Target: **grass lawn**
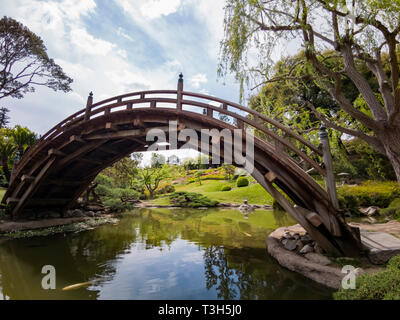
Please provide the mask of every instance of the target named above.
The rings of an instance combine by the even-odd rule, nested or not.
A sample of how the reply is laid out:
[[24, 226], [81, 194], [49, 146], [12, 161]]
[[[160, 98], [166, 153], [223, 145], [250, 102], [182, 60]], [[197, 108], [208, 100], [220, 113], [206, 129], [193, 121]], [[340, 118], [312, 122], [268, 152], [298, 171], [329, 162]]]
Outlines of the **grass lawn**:
[[[242, 204], [245, 197], [250, 204], [267, 204], [272, 205], [273, 201], [272, 197], [257, 183], [255, 184], [251, 184], [246, 187], [237, 188], [234, 182], [219, 180], [204, 180], [200, 186], [198, 182], [191, 183], [189, 184], [175, 185], [176, 191], [181, 191], [194, 192], [202, 194], [213, 200], [216, 200], [223, 203], [235, 203]], [[170, 204], [168, 197], [163, 196], [152, 200], [152, 203], [162, 205]], [[229, 191], [220, 191], [223, 185], [230, 185], [233, 189]]]

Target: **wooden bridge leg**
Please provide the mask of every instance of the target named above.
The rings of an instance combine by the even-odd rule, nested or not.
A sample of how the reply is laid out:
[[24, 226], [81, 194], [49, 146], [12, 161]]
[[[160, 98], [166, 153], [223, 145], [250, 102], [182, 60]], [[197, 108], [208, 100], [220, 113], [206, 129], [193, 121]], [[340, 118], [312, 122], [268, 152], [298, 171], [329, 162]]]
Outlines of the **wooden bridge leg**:
[[322, 224], [319, 228], [315, 226], [306, 219], [306, 214], [308, 214], [308, 210], [297, 206], [293, 206], [273, 185], [270, 181], [269, 181], [256, 169], [254, 169], [253, 176], [272, 196], [284, 209], [287, 212], [299, 223], [322, 248], [327, 252], [335, 256], [340, 256], [344, 255], [349, 256], [353, 256], [360, 252], [356, 243], [351, 241], [349, 238], [344, 239], [348, 245], [345, 246], [341, 245], [344, 241], [336, 241], [337, 238], [332, 235]]
[[35, 178], [19, 200], [17, 204], [12, 211], [13, 220], [17, 217], [24, 207], [27, 201], [32, 194], [38, 187], [41, 182], [41, 181], [48, 172], [52, 165], [55, 161], [57, 157], [53, 157], [48, 160], [48, 161], [40, 171], [38, 175]]

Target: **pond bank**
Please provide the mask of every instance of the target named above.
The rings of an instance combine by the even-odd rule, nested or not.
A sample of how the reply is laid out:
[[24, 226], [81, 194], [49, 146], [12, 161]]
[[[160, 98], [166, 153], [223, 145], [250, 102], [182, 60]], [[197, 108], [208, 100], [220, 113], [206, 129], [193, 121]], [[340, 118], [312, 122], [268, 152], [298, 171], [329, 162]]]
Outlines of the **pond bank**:
[[[268, 253], [282, 266], [292, 271], [296, 272], [325, 286], [334, 289], [340, 289], [342, 280], [345, 275], [342, 271], [343, 265], [353, 265], [356, 269], [354, 272], [358, 275], [365, 273], [372, 274], [382, 270], [382, 267], [375, 264], [375, 262], [384, 263], [381, 259], [376, 259], [375, 255], [378, 254], [377, 248], [368, 248], [366, 245], [366, 255], [358, 259], [348, 258], [330, 258], [320, 253], [300, 253], [293, 250], [289, 250], [283, 245], [282, 240], [289, 234], [302, 236], [307, 233], [299, 224], [288, 227], [282, 227], [277, 229], [269, 235], [266, 241]], [[385, 258], [385, 262], [395, 255], [400, 253], [400, 247], [393, 249], [394, 248], [380, 249], [379, 258]], [[388, 231], [385, 227], [396, 233], [400, 233], [400, 223], [388, 222], [389, 225], [383, 224], [376, 227], [375, 230], [383, 230]], [[375, 235], [381, 236], [382, 231], [378, 233], [362, 228], [365, 226], [358, 223], [361, 230], [362, 239], [364, 247], [366, 234], [371, 238]], [[374, 229], [371, 225], [364, 225], [370, 230]], [[398, 239], [393, 237], [392, 243], [396, 244]], [[385, 235], [390, 236], [386, 232]]]
[[41, 236], [47, 236], [62, 233], [80, 232], [82, 231], [91, 230], [95, 227], [105, 224], [116, 224], [120, 221], [111, 214], [105, 214], [97, 217], [86, 217], [60, 218], [46, 219], [35, 221], [6, 221], [0, 224], [0, 238], [13, 239]]
[[[140, 202], [135, 204], [134, 206], [140, 208], [186, 208], [184, 207], [175, 205], [161, 204], [155, 204], [149, 201], [150, 202]], [[243, 204], [229, 203], [220, 203], [215, 207], [224, 208], [238, 208]], [[249, 204], [254, 209], [272, 209], [274, 208], [270, 205]], [[200, 207], [196, 209], [200, 209], [207, 208], [209, 207]]]

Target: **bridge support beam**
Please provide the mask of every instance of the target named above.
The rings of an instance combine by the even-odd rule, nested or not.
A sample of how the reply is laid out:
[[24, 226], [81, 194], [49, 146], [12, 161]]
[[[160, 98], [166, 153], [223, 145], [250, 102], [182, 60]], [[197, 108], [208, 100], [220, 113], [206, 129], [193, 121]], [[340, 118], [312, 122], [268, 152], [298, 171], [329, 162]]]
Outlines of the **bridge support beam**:
[[[274, 186], [269, 180], [256, 169], [254, 169], [253, 176], [284, 209], [287, 212], [299, 223], [322, 248], [327, 252], [335, 256], [356, 256], [360, 254], [360, 244], [352, 237], [346, 237], [346, 245], [343, 247], [343, 241], [339, 240], [331, 234], [324, 224], [320, 223], [317, 223], [316, 219], [310, 215], [311, 211], [296, 205], [294, 206]], [[350, 244], [349, 241], [353, 241]]]

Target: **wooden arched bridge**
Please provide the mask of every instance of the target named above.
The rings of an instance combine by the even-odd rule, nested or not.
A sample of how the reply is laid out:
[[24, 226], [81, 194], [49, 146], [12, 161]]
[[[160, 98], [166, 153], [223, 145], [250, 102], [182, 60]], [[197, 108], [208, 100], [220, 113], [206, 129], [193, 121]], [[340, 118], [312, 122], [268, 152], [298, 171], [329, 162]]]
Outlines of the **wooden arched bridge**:
[[[360, 251], [359, 233], [345, 223], [344, 219], [338, 210], [333, 186], [327, 191], [316, 182], [309, 174], [312, 169], [328, 179], [326, 168], [320, 164], [322, 158], [329, 160], [330, 153], [323, 155], [322, 150], [280, 123], [261, 114], [235, 103], [206, 95], [183, 91], [183, 80], [180, 76], [177, 90], [144, 91], [125, 94], [94, 103], [92, 93], [88, 98], [87, 107], [73, 114], [58, 124], [41, 137], [39, 141], [27, 151], [14, 168], [8, 189], [2, 201], [7, 204], [14, 219], [23, 217], [25, 212], [53, 209], [63, 211], [74, 207], [78, 198], [87, 188], [99, 172], [120, 159], [134, 152], [147, 151], [146, 133], [153, 128], [158, 128], [166, 132], [167, 139], [169, 139], [168, 126], [169, 121], [176, 121], [178, 131], [188, 128], [198, 131], [202, 129], [242, 129], [243, 143], [250, 134], [254, 134], [254, 169], [252, 175], [276, 200], [284, 209], [296, 219], [325, 250], [336, 255], [354, 255]], [[220, 119], [220, 113], [234, 120], [229, 123]], [[180, 147], [184, 142], [180, 141], [176, 147]], [[210, 146], [213, 138], [209, 136]]]

